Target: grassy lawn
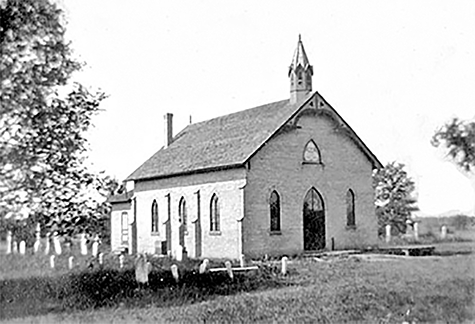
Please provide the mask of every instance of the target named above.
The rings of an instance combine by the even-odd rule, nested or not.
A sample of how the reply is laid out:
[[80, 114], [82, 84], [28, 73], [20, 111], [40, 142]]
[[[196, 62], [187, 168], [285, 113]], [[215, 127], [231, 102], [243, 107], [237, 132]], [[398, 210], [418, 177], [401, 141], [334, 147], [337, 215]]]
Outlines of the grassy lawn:
[[[474, 242], [437, 243], [437, 251], [444, 252], [438, 257], [391, 258], [365, 262], [353, 256], [336, 258], [323, 262], [310, 259], [293, 260], [289, 265], [290, 274], [284, 278], [274, 274], [249, 279], [283, 283], [247, 289], [232, 289], [214, 294], [207, 294], [195, 299], [185, 294], [183, 300], [166, 303], [155, 295], [161, 291], [143, 290], [133, 297], [108, 307], [90, 308], [84, 310], [53, 312], [43, 315], [7, 319], [9, 323], [64, 323], [72, 322], [76, 323], [187, 322], [225, 323], [230, 322], [285, 322], [308, 323], [312, 322], [327, 323], [353, 322], [376, 323], [428, 322], [469, 323], [475, 322], [475, 265]], [[5, 304], [5, 300], [0, 300], [0, 310]], [[217, 286], [223, 282], [215, 278]], [[200, 294], [200, 290], [195, 290], [193, 294]], [[225, 286], [234, 284], [227, 282]]]

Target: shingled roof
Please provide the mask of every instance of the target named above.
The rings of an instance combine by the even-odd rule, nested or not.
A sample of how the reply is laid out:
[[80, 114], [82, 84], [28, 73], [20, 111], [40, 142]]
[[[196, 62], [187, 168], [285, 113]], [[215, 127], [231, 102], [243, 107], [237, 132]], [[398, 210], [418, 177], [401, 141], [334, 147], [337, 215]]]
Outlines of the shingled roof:
[[[194, 124], [189, 125], [177, 135], [169, 146], [158, 151], [129, 176], [126, 180], [142, 180], [166, 177], [200, 171], [208, 171], [241, 166], [274, 134], [312, 98], [318, 93], [315, 93], [307, 98], [306, 102], [295, 105], [290, 104], [288, 99], [264, 105]], [[379, 164], [376, 158], [359, 139], [361, 145], [370, 153], [370, 158]]]

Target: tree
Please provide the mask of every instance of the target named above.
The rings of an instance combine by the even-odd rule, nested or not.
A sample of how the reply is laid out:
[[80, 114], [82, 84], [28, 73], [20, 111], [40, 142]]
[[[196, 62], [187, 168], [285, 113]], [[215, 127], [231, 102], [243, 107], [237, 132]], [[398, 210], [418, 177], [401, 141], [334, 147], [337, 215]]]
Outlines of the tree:
[[104, 92], [91, 93], [79, 83], [72, 84], [71, 77], [73, 73], [80, 70], [82, 65], [73, 58], [70, 45], [65, 39], [65, 29], [61, 10], [48, 0], [0, 0], [0, 216], [4, 228], [23, 220], [25, 224], [33, 219], [63, 234], [73, 234], [80, 231], [93, 231], [95, 222], [104, 217], [107, 207], [103, 202], [103, 196], [116, 189], [117, 183], [103, 174], [93, 174], [85, 168], [87, 145], [85, 134], [91, 125], [91, 119], [99, 110], [99, 104], [105, 97]]
[[462, 168], [466, 171], [473, 171], [475, 167], [475, 121], [462, 121], [457, 118], [454, 118], [439, 129], [437, 130], [432, 139], [432, 143], [436, 148], [442, 143], [448, 150], [448, 154], [458, 166]]
[[378, 219], [378, 233], [383, 235], [385, 226], [390, 224], [396, 233], [405, 233], [406, 229], [406, 222], [410, 217], [412, 212], [419, 210], [416, 206], [416, 201], [412, 196], [415, 186], [414, 181], [409, 177], [404, 169], [404, 164], [393, 162], [388, 164], [383, 168], [375, 171], [373, 175], [373, 185], [375, 189], [375, 198], [376, 212]]

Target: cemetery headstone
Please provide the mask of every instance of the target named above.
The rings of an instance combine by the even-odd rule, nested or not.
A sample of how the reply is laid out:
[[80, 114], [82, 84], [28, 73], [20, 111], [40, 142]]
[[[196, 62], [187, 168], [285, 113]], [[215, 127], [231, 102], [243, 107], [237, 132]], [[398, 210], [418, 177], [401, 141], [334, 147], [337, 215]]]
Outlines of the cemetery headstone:
[[45, 244], [45, 255], [48, 255], [50, 251], [50, 233], [46, 233]]
[[99, 239], [97, 235], [94, 239], [94, 241], [92, 245], [92, 253], [93, 257], [97, 257], [98, 253], [99, 241]]
[[69, 269], [73, 269], [74, 265], [74, 256], [70, 256], [68, 259], [68, 265]]
[[18, 253], [18, 244], [16, 240], [13, 240], [13, 253], [16, 254]]
[[84, 233], [83, 232], [80, 236], [80, 249], [81, 255], [87, 255], [87, 245], [86, 234]]
[[62, 253], [61, 243], [60, 242], [58, 232], [55, 232], [53, 236], [53, 243], [55, 252], [57, 255], [61, 255]]
[[441, 239], [446, 239], [447, 235], [447, 226], [445, 225], [444, 224], [441, 228]]
[[233, 279], [234, 278], [233, 274], [232, 265], [230, 261], [226, 261], [225, 264], [226, 270], [230, 279]]
[[119, 257], [119, 267], [122, 268], [123, 268], [124, 264], [124, 256], [121, 254]]
[[281, 265], [281, 272], [284, 276], [285, 274], [286, 276], [287, 270], [288, 257], [284, 256], [283, 258], [282, 256]]
[[26, 242], [23, 240], [22, 240], [19, 245], [19, 253], [23, 255], [25, 255], [26, 251]]
[[7, 233], [6, 244], [7, 242], [7, 249], [6, 253], [9, 254], [13, 253], [12, 252], [12, 233], [13, 232], [9, 231]]
[[51, 255], [50, 258], [50, 266], [51, 268], [55, 268], [55, 255]]
[[98, 258], [100, 266], [101, 265], [103, 265], [103, 253], [101, 253], [103, 252], [99, 253]]
[[200, 265], [199, 269], [199, 273], [202, 274], [206, 273], [208, 270], [209, 261], [208, 259], [204, 259], [202, 263]]
[[172, 276], [178, 284], [179, 280], [179, 275], [178, 268], [174, 263], [171, 267]]
[[135, 262], [135, 275], [137, 283], [146, 285], [147, 284], [149, 279], [148, 277], [151, 270], [151, 265], [147, 260], [145, 255], [143, 254], [138, 254], [136, 259]]
[[39, 250], [41, 243], [41, 228], [39, 223], [38, 222], [35, 233], [34, 251], [35, 254], [39, 252]]
[[418, 226], [419, 228], [419, 224], [418, 222], [414, 222], [413, 226], [414, 230], [414, 238], [415, 240], [419, 240], [419, 231]]
[[389, 224], [385, 226], [386, 235], [385, 238], [386, 243], [389, 243], [391, 240], [391, 225]]

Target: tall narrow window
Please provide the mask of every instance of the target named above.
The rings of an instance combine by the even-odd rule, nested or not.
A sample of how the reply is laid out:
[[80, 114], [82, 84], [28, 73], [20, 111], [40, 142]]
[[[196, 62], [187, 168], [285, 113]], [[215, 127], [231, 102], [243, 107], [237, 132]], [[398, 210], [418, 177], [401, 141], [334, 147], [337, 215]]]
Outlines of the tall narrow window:
[[121, 236], [122, 244], [127, 244], [128, 242], [128, 228], [129, 224], [128, 219], [128, 213], [126, 212], [122, 212], [121, 217]]
[[158, 205], [156, 200], [154, 200], [152, 204], [151, 213], [151, 232], [154, 233], [158, 233], [159, 231], [159, 226], [158, 209]]
[[269, 200], [270, 210], [270, 228], [271, 232], [276, 232], [281, 230], [280, 217], [280, 198], [277, 192], [273, 191], [270, 196], [270, 202]]
[[184, 198], [185, 197], [182, 197], [179, 203], [179, 223], [185, 227], [186, 227], [187, 223], [187, 217], [186, 202]]
[[320, 163], [321, 159], [320, 152], [316, 144], [313, 140], [310, 140], [306, 145], [304, 150], [304, 154], [303, 156], [304, 162], [316, 163]]
[[350, 188], [347, 192], [346, 196], [347, 214], [347, 226], [353, 227], [356, 225], [355, 218], [355, 198], [354, 193]]
[[213, 194], [213, 195], [210, 202], [210, 231], [213, 232], [219, 232], [220, 230], [220, 217], [219, 202], [218, 198], [216, 194]]

